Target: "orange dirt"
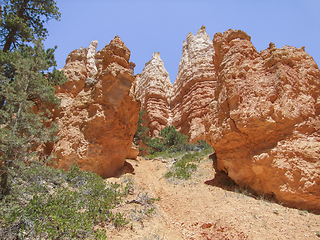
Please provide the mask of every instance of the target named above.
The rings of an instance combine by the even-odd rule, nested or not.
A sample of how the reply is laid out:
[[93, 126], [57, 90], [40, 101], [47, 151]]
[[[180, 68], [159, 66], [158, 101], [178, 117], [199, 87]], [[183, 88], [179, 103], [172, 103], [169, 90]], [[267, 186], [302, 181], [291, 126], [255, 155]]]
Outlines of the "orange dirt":
[[[170, 239], [174, 240], [181, 239], [320, 239], [317, 235], [320, 231], [320, 216], [304, 211], [285, 207], [261, 198], [247, 196], [243, 193], [229, 190], [223, 188], [223, 179], [219, 182], [215, 176], [215, 170], [210, 159], [203, 160], [198, 166], [198, 170], [190, 180], [177, 180], [169, 181], [163, 177], [169, 166], [169, 160], [146, 160], [140, 157], [138, 161], [128, 160], [134, 168], [134, 174], [127, 173], [118, 178], [108, 178], [106, 182], [132, 182], [134, 186], [132, 198], [136, 198], [137, 194], [143, 192], [154, 198], [160, 197], [160, 201], [154, 203], [156, 210], [152, 216], [139, 212], [139, 204], [133, 203], [120, 205], [116, 210], [126, 212], [127, 218], [133, 219], [130, 224], [118, 230], [111, 226], [106, 227], [108, 239]], [[215, 187], [204, 183], [215, 183]]]

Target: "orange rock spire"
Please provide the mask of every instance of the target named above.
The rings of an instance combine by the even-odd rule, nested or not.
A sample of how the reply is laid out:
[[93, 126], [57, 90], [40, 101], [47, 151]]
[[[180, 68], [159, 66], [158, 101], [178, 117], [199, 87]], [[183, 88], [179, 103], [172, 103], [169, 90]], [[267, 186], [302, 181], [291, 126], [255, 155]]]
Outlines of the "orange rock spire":
[[116, 175], [119, 169], [124, 166], [125, 159], [136, 156], [138, 152], [132, 148], [132, 142], [133, 136], [137, 128], [138, 114], [140, 105], [130, 91], [131, 86], [134, 80], [133, 73], [129, 62], [130, 54], [129, 50], [117, 35], [113, 40], [100, 51], [95, 53], [97, 44], [96, 40], [90, 44], [89, 49], [78, 49], [69, 54], [66, 64], [63, 70], [70, 80], [58, 90], [57, 96], [61, 98], [61, 107], [56, 119], [62, 129], [57, 133], [61, 136], [60, 140], [55, 144], [53, 150], [56, 154], [58, 167], [68, 169], [72, 164], [76, 164], [83, 170], [95, 172], [103, 177], [108, 177]]

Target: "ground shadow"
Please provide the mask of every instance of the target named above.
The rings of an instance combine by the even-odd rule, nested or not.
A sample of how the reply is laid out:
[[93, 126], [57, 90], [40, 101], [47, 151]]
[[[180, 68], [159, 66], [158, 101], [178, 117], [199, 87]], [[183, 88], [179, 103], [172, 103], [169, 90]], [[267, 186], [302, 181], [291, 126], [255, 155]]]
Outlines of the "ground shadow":
[[127, 173], [131, 173], [131, 174], [135, 175], [134, 170], [134, 166], [133, 168], [132, 164], [127, 161], [125, 161], [123, 166], [117, 171], [114, 177], [117, 177], [118, 178]]
[[[267, 194], [255, 192], [254, 190], [247, 187], [241, 186], [235, 183], [235, 181], [230, 178], [227, 173], [223, 171], [219, 171], [218, 167], [217, 166], [217, 158], [215, 152], [208, 157], [212, 160], [213, 164], [213, 167], [215, 171], [215, 175], [213, 179], [205, 181], [205, 184], [218, 187], [228, 191], [237, 192], [242, 193], [250, 197], [252, 197], [256, 199], [262, 199], [271, 202], [277, 203], [287, 207], [294, 208], [296, 208], [288, 204], [285, 204], [277, 200], [274, 194]], [[315, 213], [314, 210], [313, 213]]]
[[213, 167], [215, 172], [215, 175], [213, 179], [205, 181], [205, 184], [218, 187], [228, 191], [235, 191], [235, 190], [240, 187], [229, 177], [227, 173], [223, 171], [219, 171], [217, 165], [217, 158], [215, 153], [214, 153], [209, 156], [209, 159], [211, 159], [213, 163]]

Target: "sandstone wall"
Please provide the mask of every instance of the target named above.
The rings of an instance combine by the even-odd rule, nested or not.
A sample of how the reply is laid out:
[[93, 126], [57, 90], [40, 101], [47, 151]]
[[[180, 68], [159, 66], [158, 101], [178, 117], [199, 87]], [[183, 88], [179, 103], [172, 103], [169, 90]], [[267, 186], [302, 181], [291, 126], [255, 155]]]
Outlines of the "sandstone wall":
[[204, 120], [209, 110], [208, 106], [212, 98], [214, 98], [214, 92], [216, 73], [213, 61], [214, 48], [211, 40], [203, 25], [195, 37], [191, 32], [187, 37], [187, 42], [183, 43], [182, 55], [176, 80], [173, 86], [171, 83], [168, 74], [165, 69], [159, 53], [155, 53], [145, 67], [141, 74], [136, 76], [135, 91], [142, 104], [141, 109], [146, 111], [145, 120], [153, 138], [160, 130], [167, 126], [173, 125], [182, 133], [189, 136], [189, 140], [192, 141], [205, 138], [205, 131]]
[[70, 53], [66, 61], [66, 66], [62, 69], [69, 78], [69, 82], [57, 89], [57, 95], [61, 100], [61, 105], [59, 113], [57, 113], [56, 120], [62, 128], [58, 133], [62, 138], [54, 145], [53, 150], [56, 154], [56, 160], [59, 168], [67, 169], [73, 164], [77, 164], [83, 170], [95, 172], [103, 177], [108, 177], [116, 175], [120, 168], [124, 166], [125, 159], [129, 157], [133, 157], [139, 154], [137, 150], [132, 149], [132, 142], [133, 136], [137, 128], [138, 115], [140, 104], [130, 90], [134, 79], [132, 67], [134, 65], [129, 63], [130, 53], [129, 49], [124, 44], [119, 37], [116, 37], [100, 51], [96, 53], [97, 42], [93, 40], [88, 49], [78, 49]]
[[155, 52], [153, 55], [151, 60], [145, 64], [145, 68], [143, 70], [141, 74], [136, 75], [134, 90], [136, 94], [141, 102], [141, 109], [145, 110], [146, 112], [144, 116], [147, 126], [150, 130], [151, 137], [157, 136], [157, 135], [163, 128], [172, 124], [172, 119], [170, 105], [170, 99], [172, 92], [172, 85], [169, 78], [169, 75], [164, 66], [164, 64], [160, 57], [160, 53]]
[[245, 33], [241, 31], [228, 30], [222, 34], [218, 33], [214, 37], [213, 41], [216, 53], [214, 60], [215, 66], [219, 66], [215, 97], [211, 103], [211, 111], [210, 120], [207, 124], [209, 142], [214, 147], [217, 156], [219, 169], [224, 171], [240, 185], [252, 188], [258, 192], [272, 195], [278, 200], [289, 205], [305, 209], [320, 210], [320, 130], [319, 106], [320, 100], [320, 72], [316, 63], [305, 51], [303, 47], [299, 49], [287, 46], [278, 49], [271, 43], [268, 49], [258, 52], [250, 41], [250, 37]]
[[[182, 56], [176, 81], [171, 88], [162, 63], [156, 64], [148, 64], [138, 79], [140, 83], [136, 85], [136, 90], [144, 86], [144, 94], [137, 93], [143, 102], [142, 108], [147, 110], [148, 118], [153, 120], [149, 122], [149, 126], [156, 126], [157, 131], [167, 125], [172, 124], [182, 133], [188, 135], [191, 141], [205, 137], [215, 150], [219, 169], [224, 171], [240, 185], [252, 188], [257, 192], [273, 196], [279, 201], [291, 206], [320, 212], [320, 74], [317, 64], [305, 51], [304, 47], [300, 48], [286, 46], [279, 49], [272, 43], [265, 51], [257, 52], [251, 41], [251, 37], [242, 31], [229, 30], [223, 33], [216, 33], [212, 42], [202, 27], [195, 36], [191, 33], [183, 44]], [[163, 78], [166, 79], [165, 86], [161, 84]], [[162, 70], [158, 70], [160, 65]]]
[[183, 134], [188, 135], [191, 142], [201, 138], [205, 139], [205, 131], [204, 120], [209, 110], [208, 106], [215, 94], [216, 76], [216, 72], [213, 60], [215, 52], [212, 42], [203, 25], [195, 37], [191, 32], [187, 37], [187, 42], [183, 42], [183, 47], [181, 60], [179, 66], [177, 77], [174, 83], [170, 103], [173, 119], [172, 124]]

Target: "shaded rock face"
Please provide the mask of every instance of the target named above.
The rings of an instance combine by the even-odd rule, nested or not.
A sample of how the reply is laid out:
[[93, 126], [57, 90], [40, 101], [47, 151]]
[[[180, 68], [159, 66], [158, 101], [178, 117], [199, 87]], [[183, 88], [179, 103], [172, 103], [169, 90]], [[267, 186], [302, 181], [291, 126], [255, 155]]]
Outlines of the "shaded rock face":
[[146, 111], [145, 119], [152, 137], [157, 136], [160, 130], [167, 126], [173, 125], [182, 133], [189, 136], [189, 141], [194, 141], [201, 138], [205, 139], [205, 129], [204, 120], [209, 111], [209, 107], [210, 102], [214, 96], [214, 90], [216, 73], [213, 61], [214, 49], [212, 42], [204, 27], [202, 27], [195, 37], [191, 32], [187, 37], [187, 42], [183, 43], [182, 55], [176, 80], [173, 86], [158, 52], [152, 56], [152, 60], [147, 63], [141, 74], [137, 76], [135, 84], [135, 92], [142, 104], [141, 109]]
[[137, 156], [138, 151], [132, 148], [132, 142], [133, 136], [137, 128], [138, 115], [140, 104], [130, 90], [132, 84], [134, 80], [132, 66], [129, 62], [130, 52], [118, 36], [116, 37], [100, 51], [96, 53], [97, 41], [93, 41], [90, 45], [88, 49], [83, 49], [75, 50], [69, 54], [65, 66], [63, 70], [69, 79], [69, 82], [61, 86], [57, 91], [57, 95], [61, 100], [60, 112], [55, 117], [61, 128], [58, 134], [61, 136], [60, 140], [54, 145], [53, 150], [57, 156], [56, 160], [59, 168], [68, 169], [71, 165], [76, 164], [83, 170], [95, 172], [103, 177], [115, 176], [121, 167], [123, 167], [126, 158], [133, 158]]
[[320, 72], [316, 63], [304, 50], [286, 46], [278, 50], [271, 42], [268, 49], [258, 52], [251, 43], [248, 35], [241, 31], [227, 30], [224, 34], [218, 33], [214, 36], [213, 42], [215, 49], [214, 63], [218, 71], [215, 96], [211, 104], [211, 111], [210, 118], [207, 124], [207, 138], [216, 151], [219, 169], [225, 171], [237, 183], [243, 186], [250, 187], [258, 192], [273, 195], [277, 200], [289, 205], [305, 209], [320, 210], [320, 120]]

